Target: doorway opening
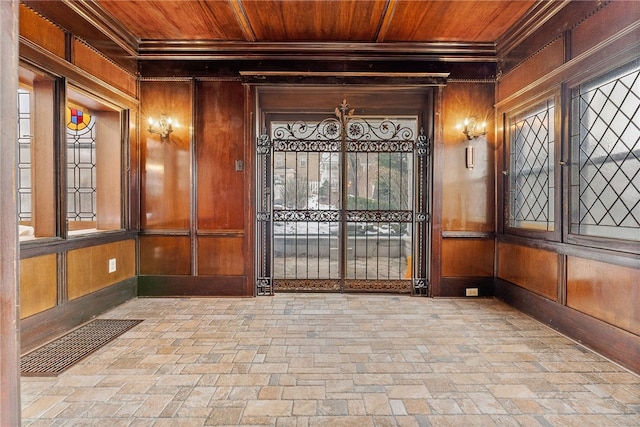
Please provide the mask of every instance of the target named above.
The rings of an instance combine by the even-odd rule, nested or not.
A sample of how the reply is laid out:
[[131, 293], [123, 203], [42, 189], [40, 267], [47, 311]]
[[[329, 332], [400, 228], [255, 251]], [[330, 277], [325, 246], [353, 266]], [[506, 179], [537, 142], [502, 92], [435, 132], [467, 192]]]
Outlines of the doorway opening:
[[369, 292], [390, 292], [428, 295], [429, 209], [429, 144], [420, 115], [389, 111], [384, 114], [359, 114], [344, 100], [331, 115], [312, 113], [268, 113], [264, 115], [263, 132], [258, 139], [256, 152], [257, 180], [256, 245], [257, 295], [267, 295], [287, 291]]

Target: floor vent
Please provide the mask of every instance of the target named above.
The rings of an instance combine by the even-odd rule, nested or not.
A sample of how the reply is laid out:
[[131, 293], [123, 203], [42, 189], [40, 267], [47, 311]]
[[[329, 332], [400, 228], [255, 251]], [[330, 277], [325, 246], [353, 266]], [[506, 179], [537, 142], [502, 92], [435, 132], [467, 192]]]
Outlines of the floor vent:
[[21, 357], [21, 375], [26, 376], [56, 376], [63, 372], [92, 353], [138, 324], [143, 320], [96, 319]]

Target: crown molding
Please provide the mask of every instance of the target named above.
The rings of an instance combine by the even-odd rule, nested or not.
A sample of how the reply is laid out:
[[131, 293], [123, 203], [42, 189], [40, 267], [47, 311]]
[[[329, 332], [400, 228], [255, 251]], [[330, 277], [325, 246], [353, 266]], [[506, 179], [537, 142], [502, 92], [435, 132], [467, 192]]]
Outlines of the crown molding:
[[107, 37], [132, 57], [136, 57], [138, 52], [138, 40], [133, 35], [98, 4], [93, 0], [60, 0], [64, 3], [84, 20]]
[[496, 42], [496, 54], [501, 57], [505, 55], [525, 40], [542, 26], [562, 9], [570, 3], [570, 0], [556, 0], [554, 1], [540, 1], [533, 7], [503, 34]]
[[330, 60], [334, 59], [347, 60], [396, 60], [400, 58], [408, 60], [432, 60], [444, 62], [496, 62], [495, 43], [426, 42], [422, 43], [389, 42], [385, 43], [355, 42], [244, 42], [194, 41], [172, 40], [168, 41], [152, 40], [141, 40], [139, 44], [138, 59], [143, 60], [235, 60], [250, 59], [254, 60], [269, 59]]

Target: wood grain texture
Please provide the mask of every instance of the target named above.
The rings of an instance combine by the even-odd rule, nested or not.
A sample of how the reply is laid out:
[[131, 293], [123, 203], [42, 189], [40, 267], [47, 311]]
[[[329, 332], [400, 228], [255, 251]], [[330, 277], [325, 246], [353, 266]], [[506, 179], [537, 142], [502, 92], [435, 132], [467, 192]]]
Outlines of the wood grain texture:
[[393, 17], [386, 34], [385, 41], [453, 41], [476, 42], [493, 42], [506, 30], [514, 24], [529, 8], [536, 3], [532, 0], [512, 2], [498, 1], [428, 1], [398, 0], [393, 11]]
[[190, 237], [186, 236], [141, 236], [139, 240], [139, 253], [140, 263], [139, 270], [141, 275], [190, 275], [191, 257]]
[[137, 92], [137, 84], [136, 77], [113, 63], [82, 42], [76, 39], [74, 42], [74, 46], [73, 50], [74, 54], [73, 63], [82, 69], [102, 80], [121, 90], [131, 96], [136, 96]]
[[61, 29], [45, 19], [21, 3], [19, 9], [19, 32], [21, 36], [26, 38], [48, 51], [61, 58], [65, 58], [65, 34]]
[[122, 228], [122, 161], [121, 157], [122, 148], [121, 123], [120, 112], [110, 111], [100, 111], [94, 113], [96, 117], [96, 156], [98, 164], [96, 171], [96, 187], [97, 229], [102, 230], [116, 230]]
[[184, 0], [176, 2], [168, 1], [143, 1], [99, 0], [100, 5], [112, 15], [124, 24], [137, 39], [201, 40], [232, 40], [237, 41], [244, 40], [244, 34], [230, 1], [216, 1]]
[[34, 101], [31, 106], [34, 117], [31, 130], [34, 137], [31, 142], [31, 150], [32, 160], [31, 171], [33, 183], [32, 194], [32, 220], [36, 237], [52, 237], [56, 235], [56, 225], [55, 178], [54, 145], [53, 137], [54, 131], [54, 111], [55, 85], [53, 81], [43, 78], [36, 78], [33, 82], [33, 91]]
[[558, 255], [552, 252], [528, 247], [503, 243], [498, 243], [498, 277], [555, 301], [558, 299]]
[[[191, 95], [191, 82], [156, 81], [151, 82], [141, 82], [141, 111], [140, 120], [142, 128], [140, 132], [141, 136], [142, 175], [141, 180], [141, 229], [180, 229], [185, 230], [190, 228], [191, 184], [191, 140], [190, 127], [192, 114]], [[147, 131], [149, 117], [157, 120], [163, 113], [174, 120], [174, 131], [165, 139]]]
[[[75, 299], [135, 276], [135, 240], [125, 240], [108, 244], [72, 250], [67, 253], [67, 292], [69, 301]], [[116, 271], [110, 274], [108, 269], [109, 259], [116, 259]]]
[[235, 161], [245, 161], [244, 142], [244, 88], [239, 82], [199, 82], [198, 87], [198, 118], [196, 127], [197, 153], [197, 197], [198, 213], [197, 224], [198, 230], [242, 229], [244, 225], [244, 210], [247, 202], [244, 191], [245, 176], [250, 176], [252, 170], [235, 171]]
[[206, 297], [210, 296], [217, 297], [253, 297], [253, 291], [249, 293], [244, 292], [247, 287], [245, 278], [241, 276], [181, 276], [174, 275], [170, 276], [140, 276], [138, 280], [138, 295], [142, 297]]
[[494, 239], [468, 239], [446, 238], [442, 240], [442, 277], [493, 277], [494, 267]]
[[243, 237], [207, 237], [198, 237], [198, 275], [205, 275], [232, 276], [241, 276], [245, 274], [244, 265]]
[[273, 0], [243, 0], [243, 4], [258, 41], [375, 41], [385, 8], [385, 1], [380, 0], [368, 1], [342, 1], [306, 0], [279, 1]]
[[576, 257], [567, 257], [567, 305], [579, 311], [636, 334], [640, 336], [640, 269], [634, 269]]
[[41, 312], [56, 306], [58, 290], [57, 284], [58, 280], [57, 259], [56, 253], [48, 255], [20, 260], [20, 318], [22, 319]]
[[571, 32], [571, 56], [574, 58], [586, 52], [594, 47], [594, 39], [602, 40], [613, 36], [618, 32], [627, 26], [632, 25], [640, 21], [640, 2], [636, 1], [621, 1], [607, 4], [600, 10], [587, 19], [580, 22]]
[[155, 1], [137, 2], [133, 1], [99, 0], [99, 5], [121, 22], [136, 38], [146, 40], [214, 40], [253, 41], [253, 34], [256, 41], [275, 42], [333, 41], [352, 42], [442, 41], [483, 42], [493, 42], [536, 3], [532, 0], [512, 2], [496, 1], [422, 1], [400, 0], [391, 2], [383, 0], [343, 0], [337, 1], [315, 0], [233, 0], [209, 2], [194, 0], [177, 2]]
[[553, 71], [565, 62], [565, 55], [564, 38], [560, 37], [543, 47], [532, 56], [528, 58], [519, 66], [512, 71], [505, 75], [498, 81], [497, 88], [498, 100], [502, 100], [511, 94]]
[[[494, 163], [494, 136], [491, 131], [485, 135], [469, 142], [460, 127], [466, 118], [474, 116], [480, 122], [485, 121], [489, 130], [494, 127], [493, 118], [494, 88], [492, 84], [462, 83], [450, 83], [444, 89], [444, 97], [442, 119], [444, 141], [442, 179], [443, 190], [442, 207], [442, 231], [471, 231], [494, 232], [494, 182], [495, 178]], [[468, 145], [474, 146], [474, 169], [466, 169], [465, 149]]]

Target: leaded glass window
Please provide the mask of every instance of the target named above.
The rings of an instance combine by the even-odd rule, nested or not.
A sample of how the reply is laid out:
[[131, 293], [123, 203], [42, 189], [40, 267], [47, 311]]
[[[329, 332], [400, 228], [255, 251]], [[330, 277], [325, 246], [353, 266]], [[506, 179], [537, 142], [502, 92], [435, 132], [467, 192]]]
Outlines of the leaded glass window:
[[68, 165], [67, 178], [68, 184], [67, 217], [69, 221], [96, 221], [96, 137], [94, 116], [76, 108], [67, 107], [67, 159]]
[[550, 231], [554, 231], [554, 134], [554, 103], [552, 99], [518, 114], [514, 114], [509, 119], [510, 151], [509, 155], [510, 169], [509, 192], [509, 215], [508, 219], [510, 227]]
[[572, 159], [571, 180], [571, 233], [589, 236], [607, 237], [640, 241], [640, 62], [636, 61], [627, 66], [580, 85], [572, 92], [572, 115], [571, 138]]
[[31, 174], [32, 170], [31, 165], [31, 143], [32, 139], [31, 122], [31, 92], [24, 89], [18, 89], [18, 173], [17, 177], [18, 185], [18, 215], [19, 221], [30, 222], [32, 218], [32, 185]]

